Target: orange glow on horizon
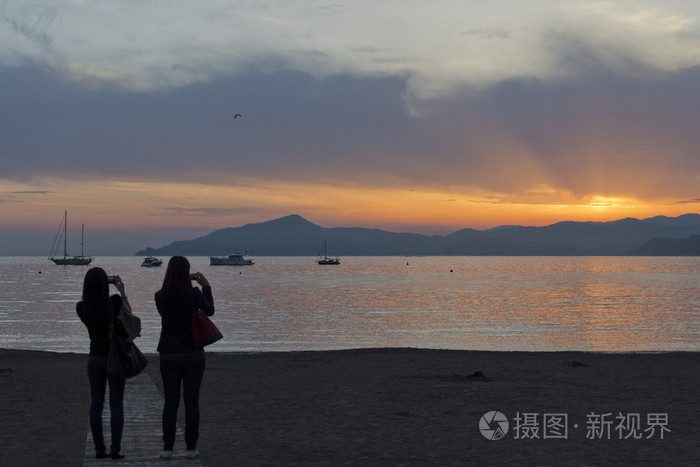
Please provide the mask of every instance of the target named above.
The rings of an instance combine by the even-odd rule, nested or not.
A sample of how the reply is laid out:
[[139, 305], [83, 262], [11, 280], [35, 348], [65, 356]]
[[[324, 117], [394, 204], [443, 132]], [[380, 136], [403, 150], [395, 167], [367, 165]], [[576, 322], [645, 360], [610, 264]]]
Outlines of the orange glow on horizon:
[[344, 186], [339, 187], [281, 182], [257, 181], [227, 186], [186, 183], [140, 182], [99, 180], [66, 181], [54, 179], [44, 179], [36, 184], [0, 183], [5, 199], [0, 204], [2, 211], [2, 227], [7, 230], [38, 229], [51, 230], [57, 226], [64, 210], [69, 211], [69, 223], [75, 226], [85, 223], [93, 230], [133, 231], [156, 228], [198, 227], [212, 230], [263, 222], [295, 213], [323, 227], [361, 227], [427, 234], [445, 234], [466, 228], [482, 229], [511, 224], [541, 226], [563, 221], [611, 221], [627, 217], [644, 218], [659, 215], [673, 216], [700, 211], [700, 203], [679, 203], [672, 200], [644, 201], [614, 196], [590, 195], [578, 200], [570, 194], [542, 188], [534, 197], [531, 192], [521, 196], [478, 192], [420, 189], [373, 188]]

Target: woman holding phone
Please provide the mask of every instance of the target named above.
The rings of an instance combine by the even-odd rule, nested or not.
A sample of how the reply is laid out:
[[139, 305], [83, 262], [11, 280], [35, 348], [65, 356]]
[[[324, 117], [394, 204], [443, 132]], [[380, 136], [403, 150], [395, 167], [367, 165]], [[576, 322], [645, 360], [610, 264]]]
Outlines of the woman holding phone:
[[[125, 380], [117, 376], [107, 374], [107, 364], [110, 346], [110, 324], [119, 312], [123, 303], [128, 304], [124, 284], [118, 276], [108, 276], [102, 268], [95, 267], [88, 270], [84, 278], [82, 300], [76, 304], [76, 312], [87, 328], [90, 339], [90, 348], [88, 360], [88, 373], [91, 397], [90, 414], [90, 425], [97, 459], [121, 459], [125, 456], [120, 452], [124, 418], [123, 400], [125, 385]], [[107, 452], [103, 432], [102, 415], [107, 384], [109, 388], [111, 443], [110, 451]], [[109, 295], [109, 283], [116, 287], [120, 294]], [[114, 332], [123, 331], [115, 327]], [[113, 314], [110, 320], [109, 312]]]
[[[172, 458], [175, 440], [177, 415], [180, 398], [181, 387], [185, 406], [185, 439], [188, 458], [196, 458], [199, 454], [197, 447], [199, 420], [199, 393], [205, 367], [205, 349], [195, 347], [191, 329], [192, 315], [199, 307], [209, 316], [213, 315], [215, 310], [211, 288], [203, 274], [199, 272], [190, 275], [190, 262], [184, 256], [174, 256], [169, 261], [161, 289], [155, 293], [156, 306], [161, 318], [162, 329], [157, 349], [160, 355], [160, 369], [164, 390], [164, 404], [162, 420], [164, 448], [159, 457], [166, 459]], [[201, 288], [191, 285], [194, 280]]]

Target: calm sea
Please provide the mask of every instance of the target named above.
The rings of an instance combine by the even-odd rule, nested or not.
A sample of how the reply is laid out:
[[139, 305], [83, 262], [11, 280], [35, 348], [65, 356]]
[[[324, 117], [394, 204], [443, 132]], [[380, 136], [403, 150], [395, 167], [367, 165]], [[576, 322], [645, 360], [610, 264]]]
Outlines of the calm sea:
[[[409, 347], [514, 351], [548, 351], [571, 350], [598, 351], [700, 351], [700, 258], [578, 257], [343, 257], [341, 266], [318, 266], [312, 257], [253, 257], [257, 264], [245, 267], [209, 266], [207, 257], [190, 257], [193, 269], [203, 272], [212, 284], [216, 307], [215, 321], [226, 337], [209, 348], [213, 351], [260, 351], [315, 350], [367, 347]], [[87, 267], [55, 265], [41, 257], [0, 257], [0, 347], [6, 348], [88, 353], [88, 336], [75, 311]], [[162, 281], [165, 268], [140, 268], [141, 257], [96, 257], [92, 264], [122, 277], [135, 313], [142, 319], [143, 333], [137, 341], [144, 352], [155, 353], [161, 323], [152, 298]]]

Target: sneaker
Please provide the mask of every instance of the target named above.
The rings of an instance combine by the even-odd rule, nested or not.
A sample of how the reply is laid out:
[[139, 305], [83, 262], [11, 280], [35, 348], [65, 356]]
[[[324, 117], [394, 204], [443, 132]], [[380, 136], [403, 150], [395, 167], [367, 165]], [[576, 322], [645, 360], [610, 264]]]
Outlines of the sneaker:
[[120, 452], [121, 453], [111, 453], [110, 455], [111, 459], [116, 460], [122, 459], [126, 456]]
[[190, 450], [186, 451], [186, 457], [190, 459], [193, 459], [199, 456], [199, 451], [195, 450]]
[[171, 450], [165, 450], [161, 452], [160, 453], [160, 458], [165, 459], [172, 459], [173, 457], [173, 451]]
[[95, 458], [98, 459], [103, 459], [110, 458], [110, 454], [106, 452], [99, 452], [98, 454], [97, 452]]

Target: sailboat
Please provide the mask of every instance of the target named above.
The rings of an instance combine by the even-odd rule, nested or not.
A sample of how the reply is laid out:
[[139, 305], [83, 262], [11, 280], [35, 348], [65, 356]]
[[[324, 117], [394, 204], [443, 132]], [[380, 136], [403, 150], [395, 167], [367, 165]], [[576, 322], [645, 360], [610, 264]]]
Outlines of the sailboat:
[[319, 257], [316, 262], [320, 265], [339, 265], [340, 261], [338, 257], [332, 258], [328, 257], [327, 254], [327, 242], [328, 241], [324, 240], [323, 249], [323, 254], [322, 258], [319, 254]]
[[[64, 211], [64, 218], [60, 226], [49, 254], [49, 259], [58, 265], [87, 265], [91, 263], [92, 259], [90, 256], [83, 256], [84, 223], [82, 226], [81, 241], [81, 255], [70, 257], [67, 254], [67, 211]], [[57, 256], [61, 238], [63, 241], [63, 257]]]

